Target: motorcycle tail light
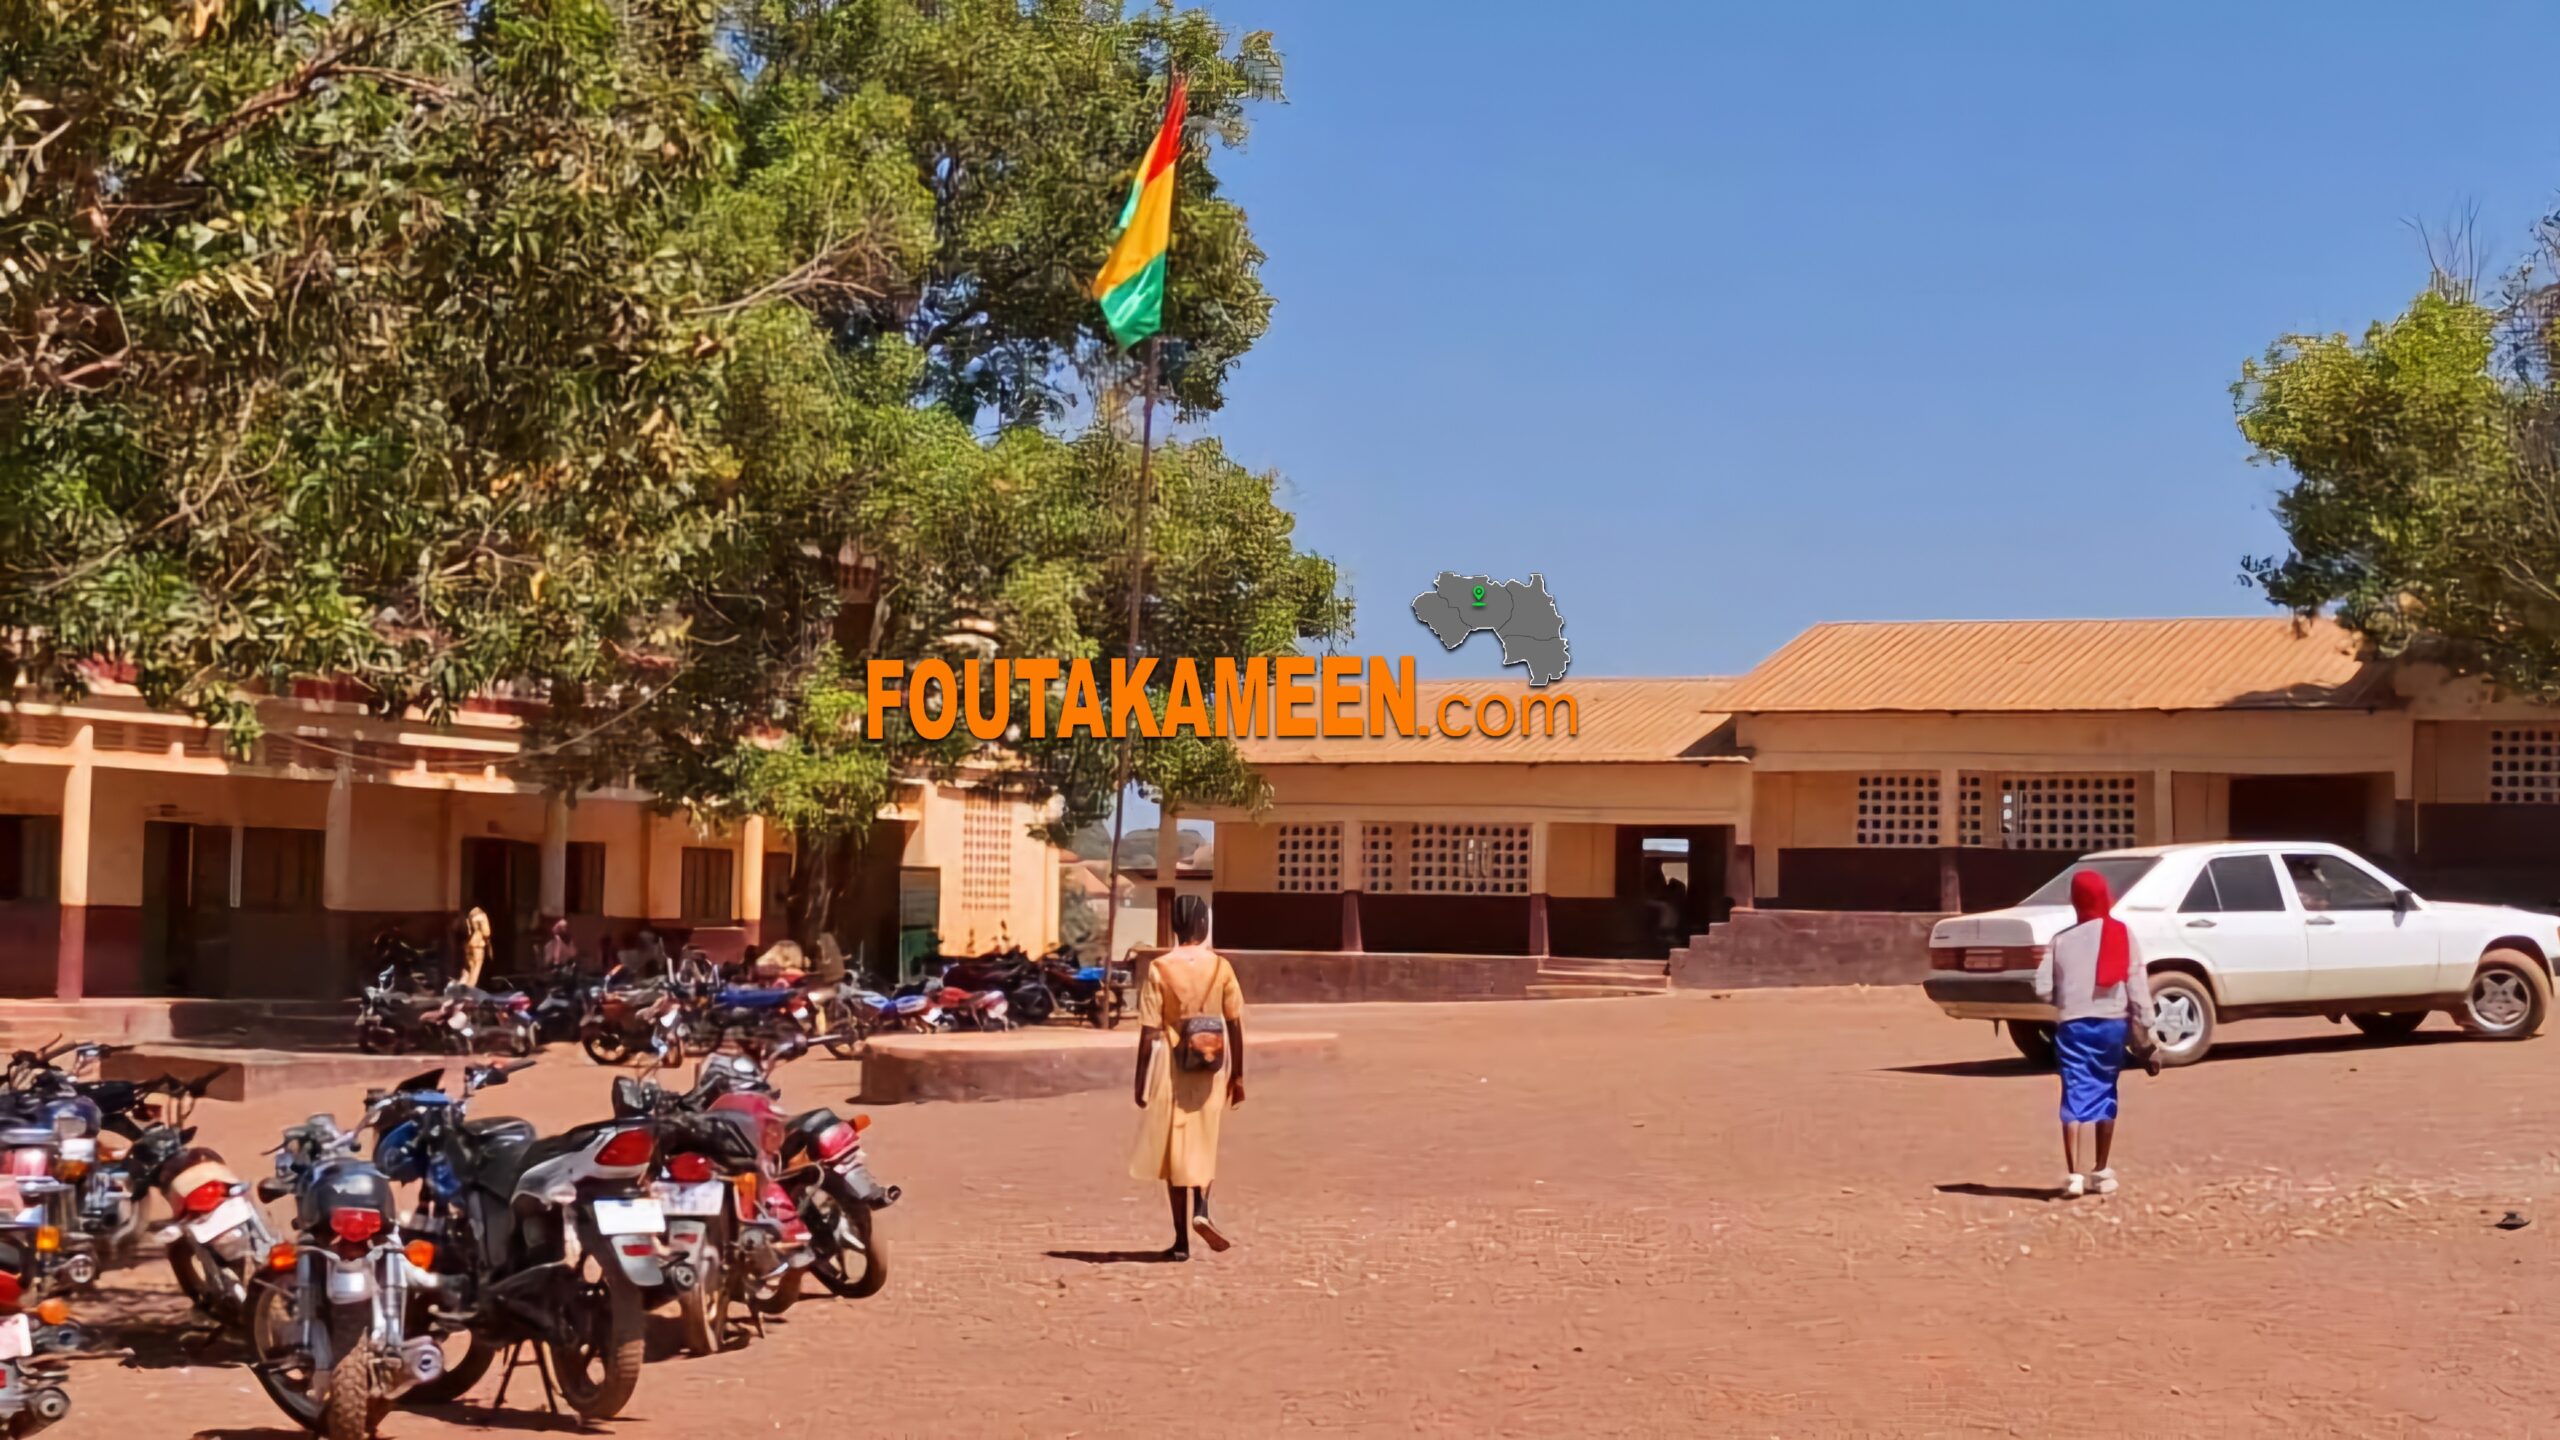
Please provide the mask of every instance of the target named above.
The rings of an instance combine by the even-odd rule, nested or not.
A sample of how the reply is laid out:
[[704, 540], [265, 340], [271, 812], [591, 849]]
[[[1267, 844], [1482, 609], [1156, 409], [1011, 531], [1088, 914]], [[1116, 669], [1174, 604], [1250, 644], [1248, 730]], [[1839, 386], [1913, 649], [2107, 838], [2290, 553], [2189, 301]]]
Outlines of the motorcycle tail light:
[[29, 1146], [10, 1150], [7, 1159], [7, 1172], [11, 1177], [26, 1178], [37, 1178], [50, 1175], [51, 1155], [47, 1148]]
[[231, 1185], [226, 1181], [216, 1180], [206, 1182], [196, 1187], [185, 1197], [183, 1208], [184, 1214], [193, 1215], [209, 1213], [230, 1197]]
[[687, 1183], [697, 1183], [709, 1180], [712, 1174], [712, 1167], [708, 1158], [699, 1154], [682, 1154], [673, 1158], [668, 1165], [669, 1174], [673, 1179]]
[[839, 1121], [819, 1133], [815, 1146], [821, 1159], [834, 1160], [854, 1146], [859, 1134], [853, 1125]]
[[268, 1269], [279, 1272], [294, 1269], [298, 1258], [298, 1250], [295, 1244], [289, 1241], [276, 1243], [268, 1254], [266, 1262]]
[[0, 1311], [15, 1312], [23, 1300], [23, 1285], [16, 1273], [0, 1270]]
[[655, 1138], [650, 1130], [643, 1128], [631, 1128], [620, 1131], [610, 1138], [596, 1154], [594, 1162], [599, 1167], [617, 1169], [646, 1167], [655, 1154]]
[[37, 1307], [36, 1316], [41, 1323], [48, 1326], [60, 1326], [71, 1318], [70, 1306], [62, 1297], [54, 1296], [41, 1301]]
[[383, 1217], [379, 1210], [348, 1207], [333, 1211], [330, 1216], [331, 1231], [339, 1241], [350, 1243], [367, 1242], [382, 1231]]
[[37, 1228], [35, 1236], [35, 1249], [41, 1253], [54, 1253], [60, 1251], [62, 1238], [60, 1229], [56, 1226], [44, 1225]]

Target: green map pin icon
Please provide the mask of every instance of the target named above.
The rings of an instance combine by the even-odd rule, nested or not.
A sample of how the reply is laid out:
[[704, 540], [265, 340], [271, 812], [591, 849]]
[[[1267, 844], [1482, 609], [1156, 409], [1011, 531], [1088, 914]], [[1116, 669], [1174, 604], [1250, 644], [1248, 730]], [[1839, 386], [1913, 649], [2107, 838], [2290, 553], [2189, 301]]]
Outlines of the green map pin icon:
[[1474, 606], [1481, 607], [1485, 605], [1486, 587], [1479, 584], [1472, 587], [1472, 600]]

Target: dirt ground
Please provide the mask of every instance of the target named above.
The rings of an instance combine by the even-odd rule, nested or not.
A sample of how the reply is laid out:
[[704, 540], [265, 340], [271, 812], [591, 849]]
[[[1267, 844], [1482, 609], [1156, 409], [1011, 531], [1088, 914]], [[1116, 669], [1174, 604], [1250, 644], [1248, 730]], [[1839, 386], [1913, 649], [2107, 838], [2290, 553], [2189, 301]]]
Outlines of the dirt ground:
[[[2553, 1263], [2560, 1232], [2560, 1037], [2515, 1046], [2465, 1042], [2437, 1019], [2415, 1041], [2380, 1046], [2325, 1024], [2243, 1026], [2213, 1060], [2158, 1080], [2130, 1077], [2117, 1197], [2055, 1202], [2054, 1081], [2023, 1071], [1989, 1027], [1940, 1019], [1915, 992], [1879, 990], [1464, 1006], [1330, 1008], [1286, 1017], [1343, 1033], [1340, 1060], [1271, 1075], [1230, 1122], [1218, 1207], [1239, 1248], [1177, 1268], [1124, 1255], [1167, 1243], [1163, 1200], [1122, 1170], [1134, 1113], [1125, 1094], [879, 1110], [869, 1141], [876, 1170], [907, 1195], [885, 1218], [896, 1278], [876, 1299], [804, 1301], [762, 1341], [706, 1361], [679, 1357], [663, 1316], [631, 1414], [610, 1429], [647, 1437], [900, 1435], [1711, 1434], [2522, 1435], [2560, 1430]], [[114, 1277], [87, 1317], [127, 1321], [136, 1361], [85, 1363], [60, 1438], [295, 1435], [225, 1348], [184, 1342], [157, 1261]], [[558, 1123], [602, 1112], [606, 1078], [581, 1058], [557, 1053], [478, 1109]], [[202, 1110], [206, 1135], [249, 1170], [284, 1120], [355, 1095]], [[393, 1413], [383, 1432], [399, 1440], [546, 1427], [521, 1384], [507, 1412]], [[840, 1101], [856, 1067], [818, 1059], [785, 1072], [793, 1099]]]

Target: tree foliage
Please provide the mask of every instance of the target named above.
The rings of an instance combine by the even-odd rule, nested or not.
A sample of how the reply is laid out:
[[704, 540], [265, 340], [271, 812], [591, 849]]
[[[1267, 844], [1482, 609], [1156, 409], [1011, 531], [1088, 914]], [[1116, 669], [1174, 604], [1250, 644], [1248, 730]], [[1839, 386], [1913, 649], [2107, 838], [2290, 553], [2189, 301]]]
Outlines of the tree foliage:
[[[1064, 827], [1100, 808], [1110, 767], [1091, 747], [860, 743], [858, 665], [875, 656], [1116, 653], [1121, 644], [1136, 452], [1121, 424], [1134, 375], [1083, 291], [1177, 64], [1192, 96], [1165, 341], [1167, 397], [1180, 414], [1207, 415], [1270, 313], [1246, 216], [1218, 190], [1214, 143], [1242, 143], [1247, 106], [1279, 96], [1279, 62], [1267, 35], [1227, 36], [1204, 12], [1032, 0], [0, 0], [0, 666], [40, 686], [75, 692], [98, 661], [124, 666], [151, 700], [254, 733], [254, 697], [304, 677], [355, 682], [378, 712], [441, 715], [494, 686], [519, 685], [552, 701], [533, 748], [543, 777], [577, 786], [637, 774], [677, 804], [775, 814], [813, 844], [860, 834], [901, 772], [970, 765], [1064, 802]], [[1332, 566], [1298, 549], [1274, 485], [1199, 438], [1162, 449], [1146, 610], [1151, 654], [1277, 653], [1348, 629]], [[1139, 773], [1174, 798], [1246, 795], [1252, 783], [1228, 747], [1166, 743]]]
[[2495, 303], [2443, 275], [2401, 314], [2353, 340], [2341, 335], [2287, 337], [2244, 368], [2236, 391], [2241, 429], [2260, 459], [2288, 467], [2295, 477], [2276, 507], [2292, 553], [2249, 562], [2249, 570], [2275, 601], [2305, 614], [2329, 609], [2386, 655], [2420, 654], [2527, 696], [2560, 697], [2560, 417], [2552, 360], [2560, 343], [2560, 295], [2550, 280], [2550, 263], [2560, 256], [2560, 220], [2542, 227], [2539, 259], [2516, 270]]

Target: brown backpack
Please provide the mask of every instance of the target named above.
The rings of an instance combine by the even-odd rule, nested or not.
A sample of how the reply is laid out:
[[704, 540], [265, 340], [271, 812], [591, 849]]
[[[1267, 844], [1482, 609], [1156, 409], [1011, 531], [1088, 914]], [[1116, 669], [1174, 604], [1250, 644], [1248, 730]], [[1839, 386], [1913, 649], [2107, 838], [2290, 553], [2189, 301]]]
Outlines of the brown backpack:
[[1167, 992], [1176, 999], [1184, 1013], [1174, 1027], [1174, 1056], [1181, 1069], [1198, 1072], [1214, 1071], [1222, 1065], [1226, 1054], [1227, 1028], [1223, 1015], [1188, 1013], [1197, 1009], [1205, 1009], [1210, 993], [1214, 993], [1218, 976], [1226, 963], [1221, 956], [1210, 970], [1207, 992], [1200, 996], [1197, 1004], [1186, 1001], [1167, 986]]

